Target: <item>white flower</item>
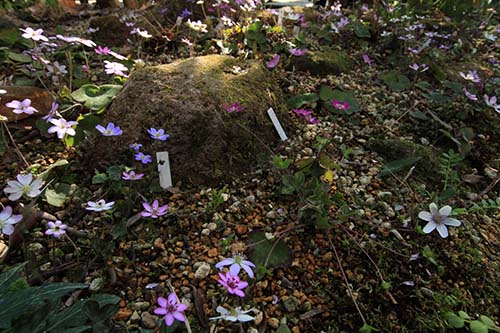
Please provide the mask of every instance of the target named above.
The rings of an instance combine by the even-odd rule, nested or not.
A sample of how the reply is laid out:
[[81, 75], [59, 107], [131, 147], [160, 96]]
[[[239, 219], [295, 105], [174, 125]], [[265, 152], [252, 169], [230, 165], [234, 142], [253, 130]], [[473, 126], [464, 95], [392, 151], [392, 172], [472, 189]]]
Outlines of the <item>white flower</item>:
[[484, 95], [484, 99], [486, 103], [489, 107], [492, 107], [495, 111], [500, 113], [500, 104], [497, 104], [497, 97], [495, 96], [489, 97], [488, 95]]
[[428, 222], [424, 228], [423, 227], [423, 232], [427, 234], [432, 232], [436, 228], [442, 238], [448, 237], [448, 231], [446, 226], [460, 226], [461, 222], [456, 219], [448, 217], [451, 213], [452, 209], [450, 206], [443, 206], [438, 212], [438, 206], [434, 203], [429, 204], [430, 212], [424, 211], [420, 212], [418, 216], [419, 218]]
[[42, 35], [43, 33], [43, 29], [39, 29], [35, 30], [30, 27], [28, 27], [25, 29], [20, 28], [20, 30], [24, 32], [21, 36], [24, 38], [28, 39], [32, 39], [34, 41], [38, 41], [42, 40], [43, 41], [48, 42], [48, 38]]
[[41, 192], [42, 180], [37, 179], [33, 180], [32, 174], [28, 174], [24, 175], [19, 174], [16, 178], [18, 180], [12, 180], [7, 182], [7, 186], [4, 191], [8, 196], [9, 200], [14, 201], [19, 199], [25, 194], [29, 197], [33, 198], [38, 196]]
[[57, 133], [57, 135], [59, 139], [63, 139], [66, 134], [72, 136], [76, 135], [76, 131], [71, 127], [78, 124], [78, 122], [74, 121], [66, 121], [65, 119], [61, 118], [59, 119], [51, 119], [50, 122], [55, 126], [53, 126], [48, 129], [48, 133]]
[[87, 204], [86, 210], [89, 210], [98, 212], [107, 210], [111, 209], [115, 202], [113, 201], [106, 203], [104, 199], [102, 199], [96, 202], [88, 201]]
[[207, 31], [208, 33], [207, 26], [208, 25], [201, 23], [201, 21], [200, 20], [196, 21], [191, 21], [189, 18], [188, 21], [186, 23], [187, 26], [193, 30], [206, 33]]
[[226, 320], [233, 322], [239, 321], [240, 322], [246, 322], [254, 320], [255, 318], [249, 315], [246, 314], [249, 312], [253, 312], [253, 309], [251, 309], [244, 311], [241, 310], [241, 307], [237, 307], [233, 309], [230, 311], [221, 306], [218, 306], [216, 310], [217, 312], [221, 314], [221, 316], [220, 316], [209, 318], [211, 320], [223, 319]]
[[14, 227], [13, 225], [21, 221], [23, 217], [22, 215], [12, 215], [12, 207], [8, 206], [0, 212], [0, 228], [2, 233], [6, 235], [11, 235], [14, 231]]
[[257, 267], [253, 263], [247, 260], [243, 255], [239, 254], [234, 254], [232, 258], [226, 258], [221, 261], [214, 266], [218, 269], [224, 268], [222, 267], [226, 266], [230, 266], [230, 274], [233, 276], [237, 276], [242, 268], [246, 271], [250, 278], [254, 278], [254, 274], [251, 267]]
[[148, 39], [152, 37], [154, 37], [146, 30], [141, 30], [138, 28], [137, 27], [136, 32], [137, 34], [142, 37]]
[[122, 64], [117, 62], [111, 62], [106, 60], [105, 62], [104, 60], [105, 66], [105, 72], [108, 74], [112, 74], [120, 76], [126, 76], [126, 74], [124, 72], [128, 71], [128, 68]]

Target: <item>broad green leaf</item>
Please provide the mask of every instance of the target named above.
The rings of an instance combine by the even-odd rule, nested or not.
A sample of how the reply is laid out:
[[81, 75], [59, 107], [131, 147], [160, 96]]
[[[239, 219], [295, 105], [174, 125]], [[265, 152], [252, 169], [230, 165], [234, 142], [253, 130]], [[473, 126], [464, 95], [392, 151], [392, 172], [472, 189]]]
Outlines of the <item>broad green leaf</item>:
[[317, 94], [307, 93], [309, 94], [304, 94], [295, 96], [289, 99], [288, 98], [287, 104], [289, 108], [299, 108], [305, 105], [309, 105], [311, 106], [319, 100], [319, 96]]
[[326, 106], [328, 110], [338, 112], [341, 110], [334, 110], [334, 109], [331, 103], [333, 100], [337, 100], [341, 102], [346, 102], [350, 105], [349, 109], [340, 111], [342, 114], [349, 115], [358, 111], [359, 109], [359, 104], [354, 96], [351, 92], [338, 90], [334, 90], [327, 86], [321, 86], [319, 96], [322, 100], [326, 102]]
[[97, 86], [92, 84], [85, 84], [71, 94], [72, 98], [76, 100], [77, 102], [84, 103], [85, 107], [86, 107], [94, 111], [98, 111], [103, 109], [110, 104], [113, 98], [116, 97], [122, 88], [121, 85], [106, 84], [101, 86]]
[[255, 232], [249, 236], [251, 255], [252, 261], [257, 265], [261, 265], [267, 267], [281, 267], [290, 264], [292, 259], [292, 253], [284, 241], [273, 238], [274, 239], [268, 239], [265, 232]]
[[8, 54], [8, 58], [14, 61], [22, 63], [28, 63], [32, 62], [32, 58], [30, 56], [13, 52], [9, 52]]
[[370, 32], [370, 28], [366, 25], [358, 21], [357, 21], [353, 23], [353, 28], [355, 33], [358, 38], [370, 38], [371, 36]]
[[396, 173], [398, 172], [409, 168], [419, 161], [422, 158], [418, 156], [416, 157], [409, 157], [394, 161], [384, 164], [383, 168], [379, 174], [381, 177]]
[[43, 172], [38, 175], [38, 178], [44, 180], [46, 180], [50, 171], [54, 169], [55, 168], [68, 165], [70, 163], [65, 159], [61, 159], [52, 164]]
[[465, 319], [470, 319], [470, 317], [467, 313], [463, 311], [459, 311], [458, 314], [460, 318]]
[[62, 207], [67, 198], [67, 194], [66, 193], [56, 192], [55, 190], [51, 189], [47, 189], [45, 192], [45, 198], [48, 204], [49, 204], [56, 207]]
[[474, 320], [470, 322], [470, 331], [473, 333], [488, 333], [488, 327], [482, 322], [478, 320]]
[[405, 76], [396, 71], [390, 71], [385, 73], [381, 76], [382, 80], [391, 90], [396, 91], [402, 91], [411, 87], [411, 83], [409, 79]]
[[17, 265], [0, 274], [0, 296], [1, 296], [6, 293], [11, 285], [20, 277], [27, 262], [25, 262]]
[[291, 333], [291, 331], [286, 324], [282, 323], [279, 327], [278, 326], [277, 333]]
[[16, 43], [21, 37], [21, 35], [18, 29], [14, 28], [12, 29], [0, 29], [0, 46], [9, 46], [9, 47]]
[[460, 328], [464, 327], [465, 323], [464, 319], [458, 316], [452, 312], [449, 312], [445, 313], [445, 318], [448, 323], [449, 326], [455, 328]]
[[482, 315], [480, 315], [479, 320], [485, 324], [487, 326], [492, 328], [496, 326], [493, 320], [490, 318], [486, 316]]
[[364, 325], [359, 329], [359, 333], [370, 333], [374, 331], [379, 331], [379, 330], [372, 326], [366, 323], [364, 323]]

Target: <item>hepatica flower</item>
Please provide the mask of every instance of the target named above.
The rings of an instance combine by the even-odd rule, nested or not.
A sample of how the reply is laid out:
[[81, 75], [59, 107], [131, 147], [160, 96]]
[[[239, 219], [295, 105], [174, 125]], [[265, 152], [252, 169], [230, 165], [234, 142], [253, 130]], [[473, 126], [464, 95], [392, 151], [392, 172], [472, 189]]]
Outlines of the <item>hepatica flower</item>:
[[168, 213], [168, 205], [160, 206], [158, 200], [154, 200], [152, 204], [150, 205], [149, 203], [145, 202], [142, 204], [144, 208], [144, 211], [140, 213], [142, 217], [150, 217], [155, 219]]
[[62, 235], [66, 233], [66, 231], [67, 225], [62, 223], [62, 222], [58, 220], [54, 222], [51, 221], [47, 223], [47, 230], [45, 231], [45, 235], [52, 236], [56, 238], [58, 238]]
[[234, 254], [232, 258], [228, 258], [224, 259], [218, 263], [214, 266], [218, 269], [224, 268], [222, 267], [226, 266], [230, 266], [229, 273], [233, 276], [237, 276], [242, 268], [246, 271], [250, 278], [254, 278], [254, 274], [252, 268], [256, 266], [250, 261], [246, 260], [245, 256], [238, 254]]
[[76, 125], [79, 123], [76, 121], [66, 121], [65, 119], [61, 118], [59, 119], [51, 119], [50, 122], [55, 126], [53, 126], [48, 129], [48, 133], [57, 133], [58, 139], [62, 139], [66, 136], [64, 135], [74, 136], [76, 133], [75, 129], [71, 127]]
[[99, 45], [100, 46], [98, 46], [94, 49], [95, 53], [99, 54], [100, 55], [107, 55], [109, 54], [111, 50], [107, 47], [103, 47]]
[[341, 102], [337, 100], [332, 100], [332, 105], [335, 109], [342, 110], [347, 110], [351, 108], [351, 106], [346, 102]]
[[169, 134], [166, 134], [164, 130], [160, 128], [161, 129], [150, 128], [147, 132], [149, 133], [152, 139], [157, 140], [164, 141], [168, 139], [169, 138]]
[[108, 74], [122, 76], [126, 76], [125, 72], [127, 72], [128, 68], [122, 64], [117, 62], [111, 62], [106, 60], [104, 61], [105, 67], [105, 72]]
[[43, 29], [39, 29], [35, 30], [30, 27], [28, 27], [25, 29], [20, 28], [21, 31], [24, 32], [21, 36], [24, 38], [28, 39], [32, 39], [34, 41], [43, 41], [48, 42], [48, 38], [47, 37], [43, 35]]
[[186, 320], [185, 315], [182, 313], [188, 308], [185, 304], [178, 302], [177, 298], [175, 293], [170, 293], [167, 299], [160, 297], [157, 300], [160, 307], [155, 309], [154, 313], [158, 315], [164, 315], [165, 324], [168, 326], [171, 326], [175, 320], [183, 322]]
[[245, 107], [241, 105], [237, 102], [229, 104], [226, 105], [223, 105], [223, 109], [229, 113], [236, 112], [238, 113], [244, 110], [245, 108]]
[[8, 196], [9, 200], [14, 201], [20, 199], [24, 195], [33, 198], [37, 197], [41, 192], [42, 180], [38, 179], [34, 179], [31, 173], [24, 175], [19, 174], [16, 178], [18, 180], [12, 180], [7, 182], [7, 187], [3, 190]]
[[151, 155], [147, 155], [141, 152], [140, 152], [136, 154], [135, 155], [135, 160], [140, 161], [144, 164], [147, 164], [152, 162], [152, 158]]
[[239, 277], [231, 275], [230, 272], [226, 272], [225, 274], [221, 273], [218, 274], [219, 278], [218, 282], [223, 286], [224, 286], [229, 293], [232, 294], [236, 295], [240, 297], [244, 297], [245, 295], [243, 291], [248, 285], [249, 284], [245, 281], [241, 281]]
[[307, 49], [293, 48], [292, 48], [289, 50], [292, 55], [295, 56], [303, 56], [307, 53]]
[[465, 95], [469, 100], [473, 101], [477, 101], [478, 99], [477, 95], [473, 94], [470, 92], [464, 87], [463, 90]]
[[31, 106], [31, 100], [29, 99], [24, 99], [22, 102], [17, 100], [13, 100], [10, 102], [5, 104], [5, 107], [6, 106], [13, 109], [13, 113], [18, 114], [22, 114], [24, 113], [30, 115], [36, 112], [38, 112], [38, 110]]
[[52, 119], [57, 113], [59, 107], [58, 103], [54, 102], [52, 102], [51, 108], [47, 115], [41, 118], [44, 120], [48, 122], [50, 122]]
[[470, 69], [466, 75], [464, 72], [459, 72], [460, 76], [466, 80], [469, 81], [476, 83], [482, 82], [481, 81], [481, 79], [480, 79], [476, 70], [470, 71]]
[[266, 66], [268, 69], [272, 69], [272, 68], [276, 67], [279, 62], [280, 58], [280, 56], [279, 54], [275, 54], [275, 56], [268, 62], [267, 62]]
[[226, 320], [233, 322], [239, 321], [240, 322], [246, 322], [254, 320], [255, 318], [246, 313], [253, 312], [253, 309], [251, 309], [244, 311], [241, 310], [241, 307], [237, 307], [234, 309], [228, 310], [221, 306], [218, 306], [216, 310], [220, 315], [220, 316], [208, 318], [211, 320], [223, 319]]
[[423, 229], [423, 232], [427, 234], [431, 232], [436, 229], [442, 238], [448, 237], [448, 231], [446, 226], [460, 226], [461, 222], [456, 219], [448, 217], [451, 213], [452, 209], [449, 205], [445, 206], [438, 210], [438, 206], [434, 203], [429, 204], [430, 212], [424, 211], [420, 212], [418, 216], [419, 218], [428, 222]]
[[368, 65], [372, 65], [374, 61], [374, 60], [369, 57], [368, 54], [367, 55], [366, 53], [362, 55], [363, 61]]
[[132, 143], [134, 144], [130, 144], [129, 147], [130, 148], [134, 150], [135, 151], [139, 151], [140, 149], [143, 145], [138, 143]]
[[413, 64], [409, 66], [412, 70], [417, 71], [424, 72], [428, 70], [429, 69], [428, 65], [424, 64], [418, 65], [420, 64], [414, 63]]
[[14, 231], [14, 225], [22, 220], [22, 215], [13, 215], [12, 213], [12, 209], [10, 206], [6, 206], [0, 213], [0, 229], [3, 234], [7, 235], [11, 235]]
[[143, 178], [144, 176], [144, 174], [142, 173], [136, 174], [135, 171], [132, 170], [128, 172], [123, 172], [122, 175], [122, 179], [127, 180], [139, 180]]
[[87, 203], [87, 207], [84, 209], [97, 212], [104, 211], [112, 209], [113, 206], [115, 202], [113, 201], [106, 203], [104, 199], [101, 199], [96, 202], [88, 201]]
[[206, 33], [208, 32], [207, 27], [207, 25], [202, 23], [201, 22], [200, 20], [196, 21], [191, 21], [189, 18], [188, 21], [187, 20], [186, 25], [190, 28], [195, 31]]
[[487, 105], [495, 110], [495, 111], [500, 113], [500, 104], [497, 104], [497, 97], [495, 96], [489, 97], [488, 95], [484, 95], [484, 99]]
[[106, 128], [105, 129], [102, 125], [98, 125], [97, 124], [96, 129], [105, 136], [118, 136], [123, 134], [123, 132], [120, 128], [119, 126], [115, 126], [115, 124], [111, 122], [107, 124]]

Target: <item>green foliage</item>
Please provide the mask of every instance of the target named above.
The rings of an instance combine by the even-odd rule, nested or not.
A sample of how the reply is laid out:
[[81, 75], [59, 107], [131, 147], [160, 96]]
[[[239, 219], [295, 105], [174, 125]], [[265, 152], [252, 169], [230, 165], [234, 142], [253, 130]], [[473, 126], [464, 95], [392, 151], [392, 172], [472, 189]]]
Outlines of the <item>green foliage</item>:
[[500, 332], [500, 327], [496, 325], [494, 321], [490, 318], [484, 315], [480, 315], [478, 320], [473, 320], [467, 313], [463, 311], [459, 311], [456, 315], [454, 312], [447, 312], [443, 315], [447, 323], [448, 327], [457, 329], [464, 328], [468, 322], [469, 326], [470, 332], [477, 333]]
[[215, 211], [220, 205], [224, 203], [224, 195], [227, 191], [227, 185], [220, 190], [214, 190], [212, 193], [211, 197], [211, 201], [208, 203], [207, 208], [210, 212], [215, 212]]
[[[321, 86], [319, 96], [321, 100], [325, 101], [325, 105], [328, 110], [339, 113], [343, 115], [349, 115], [359, 111], [359, 103], [351, 92], [336, 89], [334, 90], [327, 86]], [[337, 100], [340, 102], [346, 102], [350, 104], [350, 108], [346, 110], [338, 110], [334, 108], [331, 103], [333, 100]]]
[[391, 90], [396, 91], [402, 91], [407, 89], [411, 87], [411, 83], [409, 79], [405, 76], [396, 71], [389, 71], [381, 75], [382, 80]]
[[275, 156], [274, 159], [274, 165], [279, 169], [286, 169], [290, 166], [291, 162], [291, 160], [289, 159], [284, 159], [284, 160], [279, 157], [280, 156]]
[[78, 102], [84, 103], [84, 106], [94, 111], [101, 111], [107, 107], [111, 102], [118, 94], [122, 88], [122, 85], [107, 84], [100, 86], [95, 85], [91, 84], [85, 84], [71, 94], [71, 97]]
[[368, 26], [363, 23], [359, 21], [355, 21], [352, 25], [355, 33], [358, 38], [371, 38], [370, 30], [369, 26]]
[[439, 173], [443, 178], [443, 191], [449, 190], [447, 188], [453, 187], [460, 182], [460, 178], [457, 171], [456, 171], [458, 166], [462, 161], [463, 159], [461, 155], [457, 153], [455, 153], [453, 149], [449, 149], [448, 153], [442, 153], [439, 162]]
[[295, 96], [291, 98], [287, 101], [287, 104], [289, 108], [300, 108], [304, 106], [308, 106], [312, 108], [316, 107], [316, 103], [319, 99], [319, 97], [317, 94], [307, 93], [308, 94], [303, 94]]
[[[87, 299], [80, 300], [68, 308], [61, 307], [61, 298], [76, 289], [83, 289], [89, 286], [85, 284], [71, 283], [53, 283], [37, 287], [31, 287], [25, 282], [25, 278], [21, 276], [24, 269], [25, 263], [16, 266], [0, 274], [0, 332], [10, 333], [21, 332], [41, 333], [46, 332], [56, 333], [79, 332], [87, 331], [93, 327], [95, 332], [105, 332], [109, 330], [108, 325], [109, 320], [118, 308], [119, 297], [107, 294], [95, 295]], [[94, 309], [98, 306], [98, 311], [89, 313], [84, 310], [88, 303], [93, 305]], [[87, 325], [90, 319], [93, 325]]]
[[410, 157], [397, 160], [384, 164], [382, 169], [379, 174], [379, 176], [383, 177], [389, 175], [394, 174], [398, 172], [409, 168], [416, 164], [421, 158], [420, 156], [415, 156], [417, 157]]
[[264, 29], [264, 25], [262, 21], [256, 21], [248, 26], [246, 33], [246, 43], [256, 54], [260, 50], [265, 52], [267, 49], [267, 45], [266, 30]]
[[[256, 232], [249, 235], [250, 249], [250, 257], [257, 266], [268, 268], [282, 267], [290, 264], [293, 258], [291, 251], [283, 240], [275, 238], [264, 232]], [[261, 270], [258, 270], [257, 275], [257, 279], [261, 279], [264, 275], [260, 274]]]

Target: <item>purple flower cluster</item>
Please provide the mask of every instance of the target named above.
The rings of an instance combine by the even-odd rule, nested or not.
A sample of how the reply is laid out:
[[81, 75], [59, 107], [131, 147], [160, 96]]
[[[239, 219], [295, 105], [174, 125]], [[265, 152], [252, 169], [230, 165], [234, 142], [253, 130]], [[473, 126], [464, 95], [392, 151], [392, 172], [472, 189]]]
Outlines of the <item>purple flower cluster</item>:
[[302, 109], [295, 109], [292, 111], [300, 117], [304, 118], [308, 123], [313, 124], [318, 124], [319, 122], [316, 117], [314, 117], [312, 116], [313, 112], [312, 110]]

